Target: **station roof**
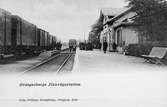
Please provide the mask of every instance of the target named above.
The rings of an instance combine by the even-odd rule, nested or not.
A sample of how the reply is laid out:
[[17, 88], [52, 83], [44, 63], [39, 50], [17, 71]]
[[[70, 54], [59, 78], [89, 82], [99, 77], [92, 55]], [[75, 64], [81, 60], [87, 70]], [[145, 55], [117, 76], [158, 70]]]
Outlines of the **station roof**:
[[108, 19], [104, 25], [111, 21], [112, 19], [118, 16], [128, 10], [127, 8], [102, 8], [100, 12], [100, 16], [99, 19], [102, 20], [103, 20], [104, 16], [111, 16], [109, 20]]
[[119, 14], [125, 10], [124, 8], [103, 8], [102, 7], [101, 12], [103, 15], [111, 16], [115, 16]]
[[124, 15], [130, 11], [130, 8], [123, 8], [123, 10], [121, 11], [111, 19], [108, 21], [113, 21], [118, 19], [120, 17]]
[[3, 13], [7, 14], [11, 14], [12, 13], [1, 8], [0, 9], [0, 13], [1, 13], [5, 14]]

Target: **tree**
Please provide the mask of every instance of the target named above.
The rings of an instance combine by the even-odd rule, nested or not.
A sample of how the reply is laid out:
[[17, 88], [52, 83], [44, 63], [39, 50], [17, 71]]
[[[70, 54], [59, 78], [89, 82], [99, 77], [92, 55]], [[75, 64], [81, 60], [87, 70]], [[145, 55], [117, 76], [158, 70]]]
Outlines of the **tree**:
[[101, 42], [100, 41], [99, 34], [95, 34], [94, 32], [90, 32], [89, 35], [89, 41], [93, 43], [94, 44]]
[[100, 41], [100, 33], [103, 29], [103, 19], [102, 21], [100, 17], [91, 27], [91, 30], [89, 34], [89, 41], [95, 45], [97, 45], [95, 46], [99, 45]]
[[91, 42], [93, 44], [94, 48], [95, 48], [99, 49], [100, 47], [100, 33], [97, 34], [91, 31], [89, 34], [89, 39], [88, 37], [90, 43]]
[[101, 32], [103, 29], [103, 21], [99, 19], [92, 25], [92, 31], [97, 34]]
[[128, 6], [130, 9], [132, 11], [136, 13], [136, 15], [133, 20], [134, 20], [134, 24], [139, 25], [137, 26], [136, 27], [136, 31], [137, 29], [139, 33], [141, 36], [145, 36], [148, 39], [152, 41], [163, 41], [167, 40], [167, 7], [167, 2], [164, 0], [125, 0], [129, 2]]

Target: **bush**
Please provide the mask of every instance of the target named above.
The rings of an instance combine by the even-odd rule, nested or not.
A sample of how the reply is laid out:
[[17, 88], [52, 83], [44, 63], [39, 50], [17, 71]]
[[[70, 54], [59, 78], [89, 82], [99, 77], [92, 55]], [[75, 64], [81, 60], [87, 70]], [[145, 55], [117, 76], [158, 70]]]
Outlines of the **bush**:
[[153, 46], [152, 45], [144, 44], [129, 44], [126, 48], [125, 46], [125, 50], [124, 50], [126, 55], [139, 56], [144, 55], [148, 55], [150, 52]]
[[[167, 42], [161, 41], [157, 42], [148, 42], [144, 44], [129, 44], [129, 45], [125, 47], [124, 52], [125, 50], [125, 55], [129, 55], [141, 57], [139, 56], [144, 55], [149, 55], [149, 54], [151, 51], [153, 47], [167, 47]], [[167, 54], [166, 54], [163, 60], [164, 64], [167, 64]]]

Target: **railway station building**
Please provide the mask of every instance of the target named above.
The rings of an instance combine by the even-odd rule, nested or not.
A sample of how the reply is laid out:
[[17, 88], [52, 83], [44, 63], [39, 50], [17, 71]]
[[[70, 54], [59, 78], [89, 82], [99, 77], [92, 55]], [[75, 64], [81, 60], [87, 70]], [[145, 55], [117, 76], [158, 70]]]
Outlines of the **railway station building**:
[[106, 50], [110, 50], [110, 48], [109, 48], [111, 44], [109, 44], [113, 41], [112, 40], [111, 36], [112, 38], [111, 34], [112, 36], [112, 31], [111, 24], [109, 22], [112, 18], [116, 16], [121, 10], [122, 12], [122, 9], [115, 8], [117, 9], [113, 8], [103, 8], [102, 10], [101, 8], [100, 15], [99, 19], [103, 21], [103, 29], [100, 34], [100, 42], [103, 44], [104, 41], [107, 41], [108, 45], [108, 49]]
[[132, 12], [130, 9], [126, 8], [122, 9], [120, 9], [120, 11], [115, 14], [115, 16], [111, 18], [106, 20], [104, 17], [103, 30], [102, 32], [101, 30], [101, 42], [102, 44], [104, 40], [107, 40], [108, 44], [108, 51], [113, 51], [112, 44], [115, 43], [116, 43], [118, 52], [122, 53], [124, 52], [124, 48], [130, 44], [136, 44], [144, 42], [145, 40], [144, 38], [139, 36], [137, 31], [135, 31], [134, 26], [137, 26], [133, 24], [133, 19], [136, 15], [136, 13]]

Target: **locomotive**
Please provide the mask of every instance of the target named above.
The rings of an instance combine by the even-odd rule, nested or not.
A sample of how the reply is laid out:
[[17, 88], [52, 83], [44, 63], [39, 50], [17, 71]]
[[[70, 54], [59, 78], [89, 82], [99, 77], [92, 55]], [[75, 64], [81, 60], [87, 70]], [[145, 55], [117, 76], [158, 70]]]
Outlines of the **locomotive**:
[[76, 51], [77, 43], [78, 42], [74, 39], [70, 39], [69, 41], [69, 45], [70, 51], [73, 51], [71, 50]]
[[46, 31], [37, 27], [37, 26], [27, 21], [16, 15], [13, 15], [9, 12], [5, 10], [1, 9], [0, 10], [0, 59], [4, 59], [2, 58], [6, 55], [19, 55], [23, 53], [29, 54], [31, 53], [38, 54], [43, 51], [48, 50], [52, 50], [55, 48], [56, 40], [57, 40], [55, 36], [48, 34], [50, 33]]

